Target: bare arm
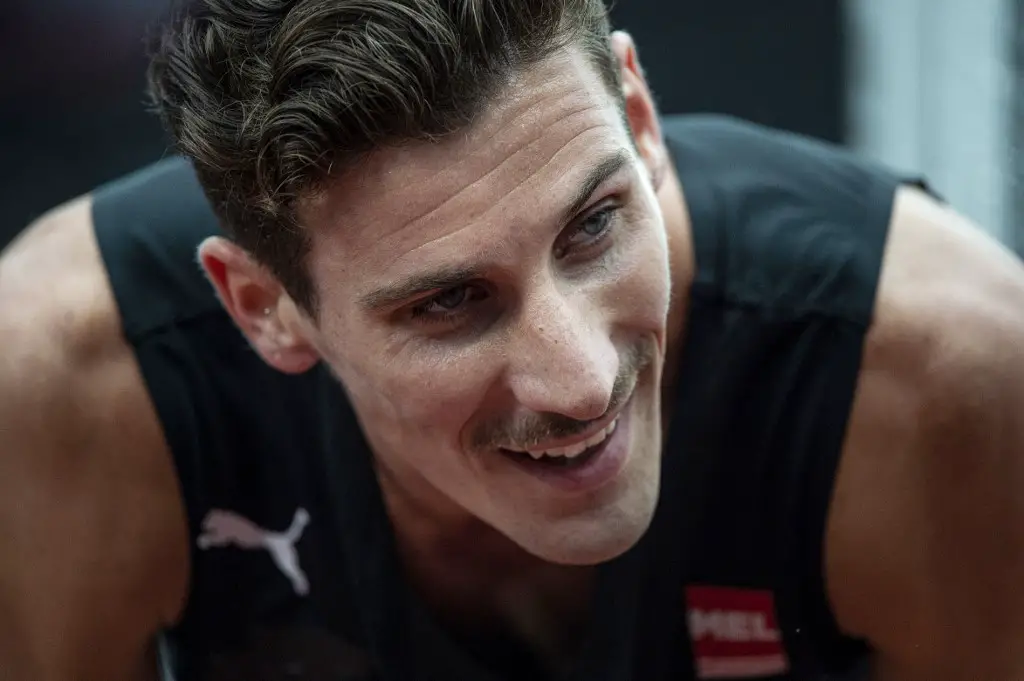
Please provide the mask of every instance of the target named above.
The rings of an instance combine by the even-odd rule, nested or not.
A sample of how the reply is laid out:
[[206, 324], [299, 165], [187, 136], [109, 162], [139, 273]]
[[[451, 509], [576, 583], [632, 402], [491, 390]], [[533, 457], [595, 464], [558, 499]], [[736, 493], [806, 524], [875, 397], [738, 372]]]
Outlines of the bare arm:
[[841, 626], [871, 642], [877, 653], [877, 678], [887, 681], [1012, 681], [1024, 678], [1024, 267], [961, 217], [908, 189], [898, 202], [879, 304], [829, 521], [827, 571], [832, 600]]
[[177, 617], [186, 588], [187, 558], [185, 523], [174, 476], [161, 433], [131, 353], [121, 339], [116, 311], [93, 241], [88, 201], [79, 201], [42, 220], [0, 257], [0, 474], [0, 678], [39, 681], [136, 681], [155, 677], [152, 653], [154, 634]]

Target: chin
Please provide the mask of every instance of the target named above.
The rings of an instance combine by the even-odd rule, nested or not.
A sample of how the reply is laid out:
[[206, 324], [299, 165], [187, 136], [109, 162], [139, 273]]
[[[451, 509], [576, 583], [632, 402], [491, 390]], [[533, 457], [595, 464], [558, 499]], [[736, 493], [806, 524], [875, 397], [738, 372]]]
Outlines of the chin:
[[585, 518], [577, 518], [554, 521], [544, 527], [543, 531], [520, 543], [521, 547], [538, 558], [551, 563], [579, 567], [598, 565], [615, 559], [633, 548], [649, 529], [657, 502], [657, 485], [650, 489], [640, 490], [637, 498], [626, 508], [603, 509]]
[[536, 556], [547, 562], [560, 565], [579, 567], [595, 566], [615, 559], [624, 554], [636, 545], [647, 529], [645, 525], [644, 530], [626, 535], [620, 535], [611, 541], [593, 542], [584, 540], [573, 544], [564, 544], [551, 547], [552, 551]]
[[[661, 440], [652, 405], [656, 405], [658, 400], [646, 399], [641, 399], [633, 403], [632, 423], [628, 426], [631, 438], [629, 459], [615, 482], [595, 492], [587, 501], [577, 500], [573, 509], [538, 511], [544, 507], [543, 503], [521, 503], [507, 509], [503, 519], [510, 522], [493, 524], [524, 551], [546, 562], [570, 566], [592, 566], [615, 559], [633, 548], [649, 529], [658, 503], [661, 473]], [[654, 389], [652, 381], [640, 386], [645, 392]]]

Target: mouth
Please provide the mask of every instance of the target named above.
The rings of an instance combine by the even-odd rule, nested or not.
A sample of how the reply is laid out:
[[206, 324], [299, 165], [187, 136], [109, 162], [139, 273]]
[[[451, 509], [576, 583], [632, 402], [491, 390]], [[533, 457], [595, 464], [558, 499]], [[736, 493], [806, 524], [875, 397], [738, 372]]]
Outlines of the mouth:
[[504, 458], [525, 474], [563, 493], [574, 495], [596, 492], [615, 481], [631, 457], [631, 446], [632, 396], [621, 408], [618, 413], [608, 415], [585, 432], [569, 438], [541, 443], [528, 449], [499, 449]]
[[601, 452], [618, 427], [621, 414], [616, 414], [609, 418], [607, 417], [584, 433], [576, 436], [546, 443], [542, 443], [535, 448], [526, 449], [512, 448], [500, 448], [501, 453], [522, 463], [558, 468], [570, 468], [583, 466]]

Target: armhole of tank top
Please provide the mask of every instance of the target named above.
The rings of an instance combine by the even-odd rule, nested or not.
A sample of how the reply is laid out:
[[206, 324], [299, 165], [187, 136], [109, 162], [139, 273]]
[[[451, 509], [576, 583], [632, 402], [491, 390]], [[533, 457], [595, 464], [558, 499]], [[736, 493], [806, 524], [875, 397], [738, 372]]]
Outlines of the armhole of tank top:
[[[119, 313], [123, 335], [133, 354], [171, 456], [178, 485], [186, 511], [191, 555], [191, 543], [198, 534], [201, 521], [198, 509], [199, 491], [197, 487], [199, 475], [194, 462], [197, 458], [194, 434], [198, 426], [194, 424], [186, 426], [182, 423], [193, 418], [182, 405], [191, 404], [187, 386], [183, 385], [181, 375], [164, 362], [151, 360], [148, 355], [154, 352], [167, 356], [173, 353], [176, 342], [172, 337], [176, 332], [173, 327], [165, 329], [164, 333], [155, 336], [151, 329], [133, 323], [133, 305], [137, 304], [129, 295], [133, 287], [129, 275], [118, 263], [122, 246], [113, 231], [114, 216], [108, 213], [107, 201], [114, 198], [110, 195], [116, 184], [98, 190], [93, 194], [92, 217], [94, 233], [106, 273]], [[165, 346], [159, 349], [154, 346], [161, 344]]]
[[908, 184], [928, 189], [923, 180], [901, 178], [880, 172], [875, 178], [872, 192], [865, 202], [865, 222], [873, 228], [866, 262], [873, 263], [872, 286], [866, 286], [852, 308], [861, 319], [836, 319], [850, 337], [846, 340], [849, 384], [841, 390], [829, 391], [836, 403], [827, 412], [837, 415], [831, 429], [835, 434], [834, 446], [827, 448], [828, 454], [811, 462], [805, 478], [806, 501], [800, 508], [807, 522], [799, 581], [804, 583], [796, 588], [809, 600], [809, 614], [821, 633], [821, 644], [826, 646], [825, 656], [852, 664], [867, 654], [869, 647], [867, 643], [844, 632], [834, 613], [828, 593], [826, 566], [826, 536], [831, 505], [852, 409], [858, 387], [863, 354], [876, 300], [883, 257], [891, 223], [896, 192], [901, 185]]
[[721, 258], [725, 252], [720, 241], [725, 237], [724, 230], [718, 228], [715, 218], [720, 211], [719, 198], [694, 163], [686, 144], [676, 137], [666, 136], [667, 146], [683, 192], [696, 269], [690, 290], [694, 299], [713, 300], [723, 296], [720, 278], [726, 270]]
[[858, 382], [865, 330], [847, 319], [837, 318], [833, 321], [847, 337], [843, 341], [843, 355], [837, 368], [841, 371], [846, 369], [839, 385], [831, 383], [831, 389], [825, 392], [818, 411], [830, 422], [820, 424], [831, 436], [831, 441], [818, 452], [809, 452], [808, 460], [800, 464], [806, 468], [798, 478], [803, 483], [802, 502], [796, 505], [794, 521], [799, 535], [793, 559], [797, 561], [797, 569], [788, 577], [791, 581], [787, 588], [801, 603], [800, 609], [815, 633], [813, 640], [817, 657], [822, 664], [839, 660], [842, 665], [851, 662], [868, 650], [866, 644], [844, 632], [835, 615], [828, 592], [828, 577], [826, 568], [827, 532], [831, 504], [846, 437], [846, 430]]
[[112, 203], [117, 186], [117, 182], [93, 190], [90, 212], [93, 232], [104, 269], [118, 312], [122, 333], [128, 343], [134, 348], [136, 339], [144, 333], [144, 329], [135, 324], [132, 312], [134, 302], [125, 294], [131, 287], [129, 274], [120, 265], [124, 249], [114, 233], [113, 224], [118, 221]]
[[[224, 313], [215, 296], [206, 292], [208, 283], [198, 275], [199, 265], [195, 261], [195, 242], [187, 241], [210, 233], [213, 218], [200, 189], [186, 186], [194, 179], [182, 172], [189, 170], [180, 157], [169, 157], [99, 187], [92, 192], [91, 216], [94, 236], [119, 311], [123, 335], [132, 344], [166, 327]], [[196, 268], [196, 276], [181, 277], [182, 271], [174, 269], [188, 258], [189, 266]], [[174, 291], [174, 296], [153, 295], [150, 285], [166, 291]], [[188, 254], [181, 253], [182, 243], [188, 244]], [[164, 224], [164, 220], [177, 220], [172, 227]], [[202, 293], [195, 285], [201, 281]], [[170, 210], [182, 211], [171, 215]]]

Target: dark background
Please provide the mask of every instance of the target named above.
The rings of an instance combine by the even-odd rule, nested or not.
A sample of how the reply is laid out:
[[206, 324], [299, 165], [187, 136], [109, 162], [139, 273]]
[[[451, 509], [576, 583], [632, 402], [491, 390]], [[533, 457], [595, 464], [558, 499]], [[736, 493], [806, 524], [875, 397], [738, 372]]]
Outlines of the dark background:
[[[3, 0], [0, 30], [0, 247], [44, 210], [166, 154], [166, 143], [156, 119], [143, 108], [144, 36], [166, 11], [167, 0]], [[612, 13], [616, 25], [634, 33], [642, 60], [663, 112], [722, 112], [835, 141], [844, 141], [845, 92], [840, 0], [619, 0]]]

